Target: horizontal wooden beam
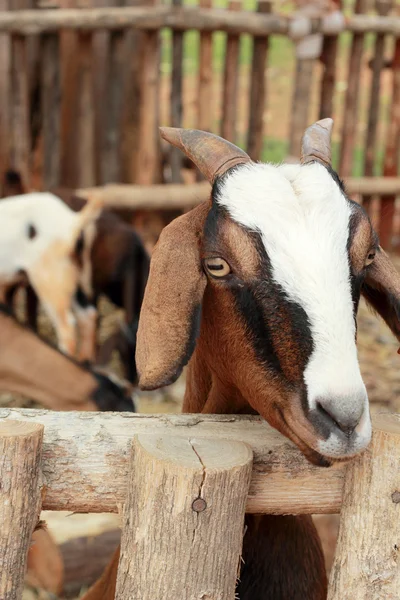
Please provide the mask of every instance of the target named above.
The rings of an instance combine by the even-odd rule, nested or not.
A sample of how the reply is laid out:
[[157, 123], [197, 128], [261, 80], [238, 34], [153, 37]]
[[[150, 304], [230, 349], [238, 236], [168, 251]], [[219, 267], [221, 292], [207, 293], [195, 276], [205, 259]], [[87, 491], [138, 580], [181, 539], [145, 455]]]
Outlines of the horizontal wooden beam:
[[[0, 31], [25, 35], [49, 32], [65, 29], [85, 30], [137, 28], [151, 30], [166, 28], [183, 31], [193, 29], [201, 31], [224, 31], [231, 34], [240, 34], [244, 33], [257, 36], [266, 36], [272, 34], [290, 35], [291, 31], [295, 32], [296, 28], [292, 28], [293, 16], [274, 14], [261, 14], [248, 11], [232, 11], [194, 7], [164, 6], [150, 7], [130, 7], [79, 9], [54, 9], [10, 11], [0, 13]], [[354, 15], [338, 22], [334, 27], [329, 19], [302, 19], [301, 30], [310, 33], [320, 32], [326, 35], [336, 35], [339, 31], [344, 30], [360, 33], [373, 32], [400, 35], [400, 16]]]
[[[253, 472], [246, 510], [250, 513], [293, 514], [318, 513], [336, 513], [340, 511], [345, 468], [345, 463], [339, 463], [329, 468], [315, 467], [308, 462], [294, 445], [258, 417], [244, 416], [184, 415], [148, 415], [136, 414], [59, 412], [23, 409], [0, 409], [0, 422], [10, 420], [23, 420], [44, 425], [43, 457], [42, 469], [45, 479], [46, 493], [43, 502], [43, 509], [54, 510], [68, 510], [76, 512], [117, 512], [125, 497], [128, 471], [128, 450], [134, 434], [152, 434], [182, 436], [192, 439], [207, 438], [218, 440], [235, 440], [245, 442], [252, 448], [254, 455]], [[390, 415], [391, 419], [398, 422], [400, 416]]]
[[[84, 197], [95, 194], [100, 195], [107, 207], [115, 208], [159, 210], [184, 209], [192, 207], [209, 198], [211, 189], [207, 181], [193, 184], [171, 184], [144, 186], [143, 185], [111, 184], [103, 187], [91, 188], [77, 190], [78, 194]], [[400, 195], [400, 177], [365, 177], [353, 178], [347, 178], [345, 182], [347, 193], [351, 195], [357, 194], [382, 195]]]

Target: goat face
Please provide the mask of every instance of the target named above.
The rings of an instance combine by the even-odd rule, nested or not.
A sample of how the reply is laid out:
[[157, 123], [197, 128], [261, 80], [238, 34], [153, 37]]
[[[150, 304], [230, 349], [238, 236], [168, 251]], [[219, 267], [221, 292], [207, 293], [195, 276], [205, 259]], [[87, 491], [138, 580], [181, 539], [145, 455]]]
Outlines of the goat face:
[[[310, 460], [323, 464], [329, 460], [349, 457], [363, 450], [370, 442], [371, 428], [367, 396], [358, 365], [356, 346], [356, 314], [361, 291], [398, 334], [393, 291], [400, 289], [398, 276], [377, 244], [377, 238], [363, 209], [348, 199], [337, 177], [322, 160], [317, 160], [303, 160], [303, 164], [276, 167], [252, 163], [236, 153], [217, 161], [210, 151], [214, 168], [223, 163], [234, 167], [214, 178], [211, 204], [201, 206], [177, 220], [164, 230], [154, 254], [139, 327], [137, 360], [141, 387], [152, 388], [172, 382], [193, 353], [199, 331], [196, 351], [206, 372], [208, 412], [228, 409], [217, 404], [224, 397], [232, 398], [233, 410], [243, 410], [236, 398], [241, 398], [280, 431], [294, 441]], [[215, 399], [210, 400], [214, 387], [217, 391]]]

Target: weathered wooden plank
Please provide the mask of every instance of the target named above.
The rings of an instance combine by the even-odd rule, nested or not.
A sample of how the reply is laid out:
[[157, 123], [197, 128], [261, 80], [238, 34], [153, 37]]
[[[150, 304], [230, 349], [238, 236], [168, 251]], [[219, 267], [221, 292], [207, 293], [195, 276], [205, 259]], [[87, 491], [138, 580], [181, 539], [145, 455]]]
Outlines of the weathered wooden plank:
[[[242, 441], [250, 446], [254, 455], [254, 464], [246, 511], [250, 513], [298, 514], [309, 513], [334, 513], [340, 510], [345, 463], [339, 463], [330, 468], [324, 469], [309, 464], [297, 448], [260, 418], [243, 416], [169, 415], [154, 416], [135, 414], [60, 412], [22, 409], [0, 409], [0, 422], [12, 419], [44, 424], [45, 428], [44, 436], [42, 469], [46, 480], [46, 494], [42, 508], [52, 510], [68, 510], [80, 512], [117, 512], [117, 507], [123, 503], [126, 492], [128, 468], [127, 458], [130, 444], [135, 434], [150, 434], [219, 440]], [[394, 421], [398, 422], [400, 416], [393, 416]]]
[[134, 438], [131, 454], [127, 496], [122, 514], [121, 554], [117, 576], [116, 600], [131, 598], [150, 600], [165, 598], [188, 599], [198, 597], [233, 599], [242, 546], [245, 507], [252, 467], [252, 452], [248, 446], [238, 442], [152, 435], [139, 435]]
[[398, 420], [392, 420], [389, 415], [378, 415], [375, 419], [373, 438], [368, 450], [349, 464], [345, 479], [338, 543], [334, 562], [330, 577], [329, 600], [362, 600], [375, 598], [394, 600], [398, 597], [400, 586], [400, 570], [398, 562], [400, 531], [400, 473], [398, 468], [400, 459], [400, 424]]
[[[260, 160], [262, 151], [264, 136], [263, 118], [264, 114], [266, 97], [266, 75], [265, 73], [268, 50], [268, 37], [265, 36], [261, 37], [254, 37], [252, 63], [252, 68], [250, 82], [250, 107], [248, 133], [247, 148], [247, 152], [253, 160]], [[271, 4], [262, 0], [258, 4], [258, 13], [267, 14], [271, 12]]]
[[27, 557], [33, 531], [38, 522], [41, 508], [41, 494], [40, 467], [43, 433], [43, 426], [34, 422], [10, 421], [0, 423], [0, 471], [1, 475], [0, 504], [0, 598], [7, 600], [19, 600], [22, 596]]

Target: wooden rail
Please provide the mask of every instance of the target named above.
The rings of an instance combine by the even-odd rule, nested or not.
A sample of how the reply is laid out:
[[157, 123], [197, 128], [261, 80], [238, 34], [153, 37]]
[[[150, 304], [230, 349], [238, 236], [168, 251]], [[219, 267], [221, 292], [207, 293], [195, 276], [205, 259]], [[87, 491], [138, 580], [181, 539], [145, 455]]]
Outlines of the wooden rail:
[[[208, 199], [210, 195], [210, 186], [206, 181], [192, 184], [168, 184], [147, 186], [123, 184], [112, 184], [102, 187], [78, 189], [77, 193], [84, 198], [94, 194], [100, 195], [108, 207], [115, 208], [125, 208], [139, 210], [169, 210], [190, 208]], [[380, 195], [400, 195], [400, 177], [366, 177], [354, 178], [350, 177], [345, 180], [346, 190], [349, 195], [359, 194]]]
[[[156, 30], [166, 27], [182, 31], [193, 29], [203, 32], [224, 31], [231, 34], [248, 34], [258, 36], [266, 36], [272, 34], [291, 35], [294, 17], [275, 14], [263, 14], [246, 11], [228, 11], [220, 9], [176, 6], [150, 6], [146, 7], [116, 7], [83, 9], [33, 10], [0, 12], [0, 31], [24, 35], [52, 32], [63, 29], [88, 30], [136, 28], [147, 30]], [[326, 35], [336, 35], [341, 31], [360, 33], [367, 32], [400, 36], [400, 16], [353, 15], [340, 21], [335, 26], [328, 18], [302, 20], [305, 34], [322, 33]]]
[[127, 485], [129, 445], [135, 435], [143, 434], [184, 437], [196, 439], [232, 440], [248, 444], [254, 453], [254, 465], [246, 510], [251, 513], [336, 513], [340, 510], [345, 464], [340, 464], [329, 469], [318, 468], [310, 465], [294, 445], [258, 417], [190, 415], [137, 415], [133, 414], [60, 412], [23, 409], [0, 409], [0, 423], [5, 420], [22, 420], [44, 425], [43, 457], [42, 468], [46, 483], [46, 493], [43, 503], [43, 509], [83, 512], [116, 512], [125, 498]]

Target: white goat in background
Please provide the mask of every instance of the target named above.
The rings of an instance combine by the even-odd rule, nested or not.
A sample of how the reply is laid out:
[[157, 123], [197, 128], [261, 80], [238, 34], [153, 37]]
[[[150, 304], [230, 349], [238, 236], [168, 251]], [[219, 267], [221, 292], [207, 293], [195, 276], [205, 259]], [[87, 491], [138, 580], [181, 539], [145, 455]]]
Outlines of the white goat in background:
[[[5, 199], [0, 202], [0, 299], [4, 301], [7, 290], [27, 278], [38, 296], [55, 328], [60, 348], [65, 352], [82, 360], [93, 358], [96, 320], [96, 311], [93, 306], [83, 307], [75, 300], [79, 282], [79, 266], [74, 258], [74, 252], [83, 228], [98, 217], [102, 209], [100, 199], [90, 199], [83, 209], [79, 212], [72, 211], [56, 196], [50, 193], [30, 193]], [[76, 329], [78, 325], [80, 336], [79, 355]]]

